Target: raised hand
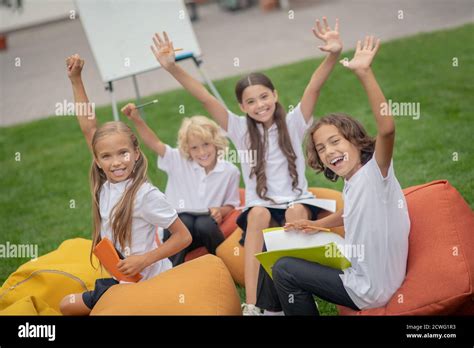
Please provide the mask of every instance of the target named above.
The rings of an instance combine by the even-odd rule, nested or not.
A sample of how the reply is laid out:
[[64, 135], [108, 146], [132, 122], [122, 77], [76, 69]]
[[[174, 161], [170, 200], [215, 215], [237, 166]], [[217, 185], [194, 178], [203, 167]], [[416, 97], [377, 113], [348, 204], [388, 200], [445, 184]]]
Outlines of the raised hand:
[[151, 46], [151, 49], [154, 55], [162, 67], [167, 70], [175, 64], [175, 56], [174, 49], [172, 41], [170, 41], [166, 32], [163, 32], [163, 38], [161, 38], [160, 34], [156, 33], [153, 39], [154, 45]]
[[325, 45], [318, 46], [319, 49], [325, 52], [336, 53], [340, 53], [342, 49], [342, 42], [339, 33], [339, 22], [337, 18], [336, 19], [334, 30], [331, 30], [326, 17], [323, 17], [323, 27], [318, 19], [316, 22], [316, 28], [313, 26], [312, 30], [315, 36], [323, 41], [324, 41]]
[[363, 73], [369, 70], [372, 62], [380, 46], [380, 39], [375, 40], [374, 36], [366, 36], [363, 45], [360, 39], [357, 43], [356, 50], [353, 58], [349, 61], [346, 59], [341, 60], [340, 63], [347, 68], [355, 72], [356, 74]]
[[66, 58], [67, 73], [68, 77], [72, 80], [77, 79], [81, 77], [81, 72], [84, 65], [84, 60], [80, 58], [79, 54], [75, 54]]
[[126, 105], [121, 109], [121, 112], [127, 116], [130, 120], [135, 121], [140, 119], [140, 115], [138, 110], [135, 105], [136, 104], [130, 103]]

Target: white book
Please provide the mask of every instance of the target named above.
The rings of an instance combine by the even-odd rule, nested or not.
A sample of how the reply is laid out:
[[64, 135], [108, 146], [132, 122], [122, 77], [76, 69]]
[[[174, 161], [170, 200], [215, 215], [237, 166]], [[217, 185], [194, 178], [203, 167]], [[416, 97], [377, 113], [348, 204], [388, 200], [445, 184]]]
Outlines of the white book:
[[312, 234], [297, 230], [288, 230], [286, 231], [282, 228], [273, 228], [269, 229], [265, 229], [263, 234], [267, 251], [271, 251], [292, 249], [309, 248], [309, 247], [322, 246], [332, 243], [341, 246], [345, 244], [345, 240], [338, 234], [331, 232], [323, 232], [323, 231]]
[[282, 257], [292, 257], [306, 260], [337, 269], [343, 270], [351, 266], [348, 256], [345, 252], [346, 248], [345, 240], [339, 235], [335, 233], [322, 231], [312, 234], [296, 230], [290, 230], [286, 231], [281, 228], [271, 228], [263, 230], [263, 234], [267, 251], [255, 254], [255, 256], [262, 265], [268, 274], [272, 277], [272, 269], [274, 264]]

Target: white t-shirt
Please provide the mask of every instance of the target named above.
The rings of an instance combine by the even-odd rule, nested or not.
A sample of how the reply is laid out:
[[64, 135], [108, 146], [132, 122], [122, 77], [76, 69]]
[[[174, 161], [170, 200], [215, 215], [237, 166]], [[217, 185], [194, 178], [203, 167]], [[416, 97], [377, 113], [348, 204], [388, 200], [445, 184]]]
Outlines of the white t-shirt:
[[[307, 124], [301, 111], [300, 102], [293, 110], [287, 114], [286, 119], [289, 135], [293, 149], [296, 155], [296, 168], [298, 175], [298, 188], [301, 189], [301, 196], [298, 190], [292, 190], [292, 180], [288, 168], [288, 162], [278, 143], [278, 129], [275, 122], [268, 130], [268, 143], [266, 149], [265, 159], [266, 165], [265, 170], [267, 182], [267, 197], [272, 198], [275, 202], [280, 203], [288, 202], [298, 198], [314, 197], [308, 190], [308, 186], [305, 174], [305, 161], [302, 148], [305, 132], [311, 126], [313, 118]], [[250, 141], [248, 135], [248, 129], [246, 116], [242, 117], [236, 115], [228, 110], [228, 127], [227, 134], [234, 144], [238, 151], [246, 189], [246, 207], [250, 206], [267, 205], [272, 202], [261, 199], [257, 194], [256, 174], [249, 178], [252, 167], [247, 158], [255, 158], [244, 151], [250, 151]], [[263, 125], [258, 122], [257, 126], [263, 138]], [[262, 160], [257, 158], [257, 161]]]
[[399, 183], [395, 176], [392, 161], [387, 176], [383, 177], [374, 156], [349, 179], [345, 181], [343, 193], [344, 203], [344, 211], [343, 215], [345, 232], [345, 242], [350, 245], [352, 251], [364, 251], [349, 258], [353, 266], [345, 270], [341, 277], [346, 290], [353, 301], [360, 309], [384, 306], [401, 285], [405, 277], [408, 251], [408, 238], [410, 227], [410, 222], [405, 198]]
[[[156, 240], [156, 226], [167, 228], [174, 222], [177, 217], [177, 212], [166, 200], [162, 192], [151, 184], [146, 181], [139, 189], [136, 194], [133, 210], [132, 221], [132, 232], [131, 245], [128, 250], [123, 250], [117, 240], [114, 246], [124, 255], [140, 255], [148, 252], [158, 247]], [[104, 183], [100, 191], [100, 198], [99, 203], [101, 219], [101, 238], [105, 237], [113, 241], [113, 237], [111, 225], [112, 221], [110, 215], [112, 210], [120, 200], [126, 189], [127, 185], [131, 184], [132, 178], [115, 184], [108, 181]], [[172, 264], [167, 257], [147, 267], [141, 272], [142, 280], [148, 279], [160, 273], [172, 268]]]
[[229, 205], [236, 207], [240, 206], [239, 184], [240, 180], [240, 172], [236, 166], [229, 162], [218, 160], [213, 170], [206, 174], [205, 169], [193, 160], [184, 159], [179, 150], [166, 145], [166, 150], [163, 157], [158, 156], [157, 162], [158, 168], [164, 171], [168, 174], [168, 180], [165, 192], [166, 197], [168, 201], [177, 211], [198, 210], [205, 208], [218, 207]]

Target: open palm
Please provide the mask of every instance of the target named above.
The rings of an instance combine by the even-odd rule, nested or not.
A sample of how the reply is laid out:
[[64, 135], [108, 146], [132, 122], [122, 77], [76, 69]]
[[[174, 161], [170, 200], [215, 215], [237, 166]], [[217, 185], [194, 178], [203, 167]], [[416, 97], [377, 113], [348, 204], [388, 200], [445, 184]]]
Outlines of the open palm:
[[334, 29], [334, 30], [331, 29], [327, 21], [327, 17], [323, 17], [323, 25], [316, 19], [316, 26], [312, 28], [312, 30], [315, 36], [323, 41], [326, 45], [318, 46], [322, 51], [333, 53], [339, 53], [342, 49], [342, 42], [339, 33], [339, 22], [337, 18]]
[[151, 50], [158, 61], [163, 68], [167, 69], [175, 63], [175, 56], [173, 44], [169, 39], [167, 33], [163, 31], [163, 39], [157, 32], [153, 38], [154, 45], [151, 46]]
[[363, 71], [369, 69], [374, 58], [380, 46], [380, 39], [375, 40], [374, 36], [366, 36], [363, 45], [360, 39], [357, 43], [356, 50], [353, 58], [349, 61], [346, 59], [340, 61], [345, 67], [356, 72]]

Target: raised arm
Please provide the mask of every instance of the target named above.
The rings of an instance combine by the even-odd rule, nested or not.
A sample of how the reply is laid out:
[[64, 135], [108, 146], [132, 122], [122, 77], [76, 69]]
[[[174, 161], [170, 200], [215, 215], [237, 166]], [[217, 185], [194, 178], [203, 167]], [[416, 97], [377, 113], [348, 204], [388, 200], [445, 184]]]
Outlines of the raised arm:
[[355, 54], [351, 62], [341, 61], [342, 64], [354, 72], [359, 79], [367, 94], [372, 111], [374, 115], [377, 126], [377, 135], [375, 147], [375, 158], [383, 176], [387, 176], [392, 157], [395, 138], [395, 124], [393, 118], [389, 110], [388, 115], [382, 115], [382, 108], [386, 103], [386, 99], [379, 85], [371, 68], [371, 64], [380, 46], [380, 40], [375, 40], [373, 36], [367, 36], [362, 46], [361, 41], [358, 41]]
[[342, 48], [342, 42], [339, 35], [339, 23], [337, 18], [334, 29], [333, 31], [328, 24], [326, 17], [323, 17], [323, 27], [317, 19], [316, 21], [316, 27], [312, 29], [314, 35], [326, 44], [322, 46], [318, 46], [320, 50], [329, 53], [313, 74], [304, 92], [301, 102], [301, 110], [307, 123], [311, 118], [322, 87], [326, 81], [337, 62]]
[[167, 71], [190, 93], [202, 103], [204, 107], [220, 126], [227, 132], [227, 128], [228, 114], [226, 108], [197, 80], [175, 63], [175, 55], [172, 41], [170, 41], [166, 32], [163, 33], [163, 39], [157, 32], [153, 38], [154, 45], [150, 46], [154, 55], [162, 67]]
[[140, 116], [139, 112], [134, 103], [130, 103], [125, 105], [121, 110], [134, 124], [140, 136], [146, 145], [148, 147], [161, 157], [163, 157], [166, 151], [166, 146], [150, 128]]
[[74, 98], [76, 116], [87, 143], [92, 152], [91, 144], [93, 136], [97, 128], [97, 122], [95, 117], [94, 108], [92, 108], [86, 93], [82, 80], [81, 74], [84, 64], [84, 60], [77, 54], [70, 56], [66, 59], [67, 70], [67, 74], [71, 82]]

